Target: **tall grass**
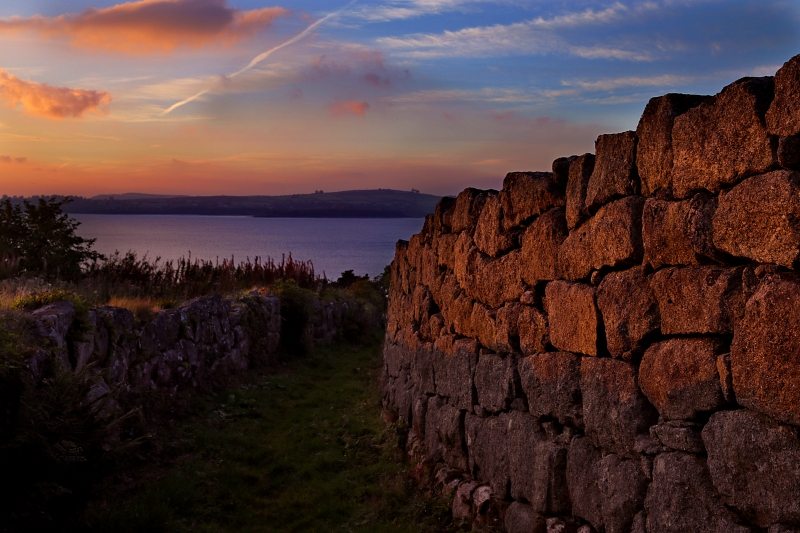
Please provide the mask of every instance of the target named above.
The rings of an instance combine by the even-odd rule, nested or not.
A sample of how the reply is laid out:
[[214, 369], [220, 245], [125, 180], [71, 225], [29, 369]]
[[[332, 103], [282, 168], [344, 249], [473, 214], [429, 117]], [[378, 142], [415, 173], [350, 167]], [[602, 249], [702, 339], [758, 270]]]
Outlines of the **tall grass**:
[[153, 260], [129, 252], [125, 254], [116, 254], [104, 260], [88, 265], [79, 284], [83, 291], [92, 291], [97, 295], [94, 299], [109, 300], [114, 298], [140, 299], [178, 302], [193, 297], [213, 293], [229, 293], [257, 286], [270, 286], [279, 281], [293, 281], [301, 288], [317, 289], [325, 281], [317, 277], [312, 262], [294, 260], [291, 255], [283, 256], [279, 263], [271, 258], [263, 259], [259, 257], [238, 262], [233, 258], [213, 261], [200, 259], [182, 258], [175, 261], [161, 261], [159, 257]]

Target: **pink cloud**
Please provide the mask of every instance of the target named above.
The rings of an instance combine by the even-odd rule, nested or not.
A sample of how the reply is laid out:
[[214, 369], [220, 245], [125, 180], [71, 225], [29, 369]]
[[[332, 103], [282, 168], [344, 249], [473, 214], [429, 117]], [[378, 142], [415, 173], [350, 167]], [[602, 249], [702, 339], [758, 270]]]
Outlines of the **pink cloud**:
[[278, 18], [289, 14], [285, 8], [271, 7], [242, 11], [229, 7], [227, 0], [134, 0], [99, 9], [93, 9], [52, 17], [36, 16], [28, 18], [16, 18], [0, 19], [0, 31], [32, 31], [50, 38], [66, 38], [75, 46], [103, 52], [113, 51], [138, 55], [170, 52], [181, 47], [195, 48], [215, 42], [233, 42], [267, 28]]
[[29, 114], [53, 119], [70, 118], [78, 118], [88, 112], [100, 110], [109, 104], [112, 96], [105, 92], [52, 86], [20, 79], [0, 69], [0, 98], [12, 107], [21, 106], [23, 110]]
[[370, 104], [364, 101], [350, 100], [334, 102], [330, 107], [331, 114], [338, 117], [347, 116], [364, 116], [370, 108]]

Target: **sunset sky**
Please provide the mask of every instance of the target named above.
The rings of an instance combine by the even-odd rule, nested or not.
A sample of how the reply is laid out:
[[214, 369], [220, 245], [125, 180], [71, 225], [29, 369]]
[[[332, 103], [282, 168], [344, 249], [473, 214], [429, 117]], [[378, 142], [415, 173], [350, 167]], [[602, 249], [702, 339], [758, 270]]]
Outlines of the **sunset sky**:
[[597, 134], [633, 129], [648, 98], [668, 92], [712, 93], [741, 76], [773, 74], [783, 62], [800, 51], [800, 3], [795, 0], [665, 0], [612, 2], [541, 0], [381, 0], [346, 2], [303, 0], [274, 4], [251, 0], [140, 0], [128, 2], [69, 0], [4, 0], [0, 5], [0, 194], [94, 194], [132, 192], [196, 194], [275, 194], [367, 188], [417, 189], [447, 195], [468, 186], [498, 187], [507, 170], [547, 170], [555, 157], [593, 150]]

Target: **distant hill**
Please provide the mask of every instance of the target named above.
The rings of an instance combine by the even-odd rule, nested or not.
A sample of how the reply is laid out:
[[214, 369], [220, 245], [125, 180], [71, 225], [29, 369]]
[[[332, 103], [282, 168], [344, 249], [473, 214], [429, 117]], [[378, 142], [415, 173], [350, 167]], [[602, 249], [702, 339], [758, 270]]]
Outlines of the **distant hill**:
[[99, 195], [89, 198], [89, 200], [131, 200], [164, 199], [180, 197], [185, 195], [164, 195], [140, 193], [124, 193], [116, 195], [114, 194]]
[[163, 214], [272, 217], [389, 218], [417, 218], [432, 213], [440, 197], [417, 192], [378, 189], [278, 196], [164, 196], [135, 193], [99, 196], [91, 198], [78, 198], [66, 206], [66, 212], [73, 214]]

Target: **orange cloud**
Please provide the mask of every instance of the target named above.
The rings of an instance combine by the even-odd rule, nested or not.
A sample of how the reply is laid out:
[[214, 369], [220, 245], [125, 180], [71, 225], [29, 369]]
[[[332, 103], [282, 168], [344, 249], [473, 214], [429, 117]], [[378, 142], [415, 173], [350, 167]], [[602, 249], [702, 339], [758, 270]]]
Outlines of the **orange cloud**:
[[0, 99], [4, 100], [12, 107], [20, 106], [29, 114], [55, 119], [72, 117], [73, 118], [81, 117], [84, 113], [102, 108], [110, 103], [111, 99], [110, 95], [106, 92], [58, 87], [33, 82], [20, 79], [0, 69]]
[[242, 11], [229, 7], [226, 0], [135, 0], [99, 9], [89, 9], [80, 13], [67, 14], [55, 17], [38, 16], [27, 18], [16, 17], [0, 20], [0, 31], [33, 31], [50, 38], [67, 38], [76, 46], [97, 51], [112, 51], [138, 55], [170, 52], [181, 47], [200, 47], [216, 41], [232, 42], [250, 35], [271, 25], [275, 19], [288, 13], [285, 8], [273, 7]]
[[0, 155], [0, 163], [7, 164], [24, 164], [28, 162], [27, 158], [23, 157], [14, 157], [6, 155]]
[[358, 116], [364, 116], [371, 106], [367, 102], [351, 100], [334, 102], [330, 107], [331, 114], [335, 116], [347, 116], [351, 115]]

